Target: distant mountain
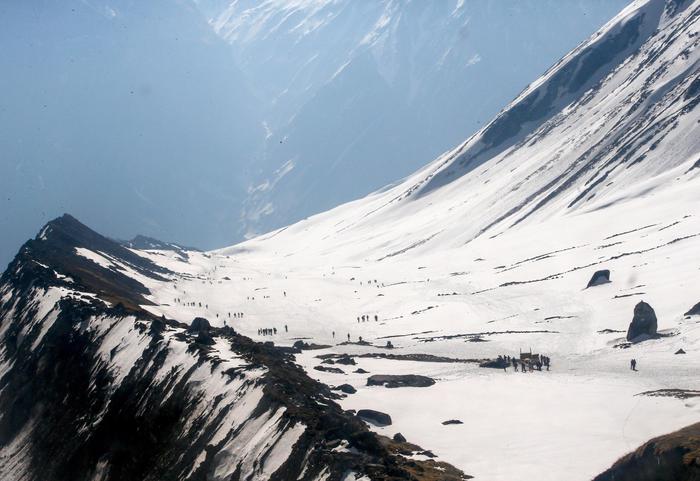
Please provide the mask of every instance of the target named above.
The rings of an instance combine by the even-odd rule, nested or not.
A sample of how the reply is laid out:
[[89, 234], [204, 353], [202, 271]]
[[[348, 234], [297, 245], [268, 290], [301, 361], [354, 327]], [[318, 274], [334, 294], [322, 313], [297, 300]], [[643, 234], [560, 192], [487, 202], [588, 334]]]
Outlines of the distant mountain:
[[68, 210], [113, 238], [129, 238], [137, 233], [209, 249], [285, 225], [370, 192], [405, 175], [477, 130], [528, 82], [618, 11], [626, 0], [555, 1], [520, 0], [467, 2], [445, 1], [294, 1], [160, 0], [145, 3], [133, 0], [69, 0], [59, 3], [5, 2], [0, 5], [0, 70], [10, 73], [0, 77], [0, 148], [4, 154], [0, 169], [0, 230], [7, 234], [0, 240], [0, 265], [7, 265], [20, 243], [34, 232], [35, 226]]
[[250, 234], [267, 231], [356, 198], [408, 174], [480, 128], [524, 86], [620, 10], [627, 1], [492, 0], [473, 2], [458, 0], [422, 1], [395, 0], [365, 1], [344, 0], [260, 1], [240, 0], [234, 1], [196, 0], [217, 33], [230, 44], [239, 67], [251, 80], [251, 87], [266, 106], [263, 116], [268, 139], [256, 165], [242, 219]]

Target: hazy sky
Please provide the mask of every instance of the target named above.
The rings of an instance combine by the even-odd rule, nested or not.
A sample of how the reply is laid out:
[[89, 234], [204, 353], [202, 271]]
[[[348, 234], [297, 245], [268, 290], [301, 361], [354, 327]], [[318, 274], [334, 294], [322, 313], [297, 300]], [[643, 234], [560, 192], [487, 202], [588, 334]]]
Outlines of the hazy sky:
[[[0, 3], [0, 271], [23, 243], [51, 219], [67, 211], [107, 236], [129, 239], [138, 233], [208, 249], [233, 243], [252, 229], [268, 229], [363, 194], [407, 173], [473, 132], [530, 81], [623, 7], [626, 2], [614, 0], [475, 0], [463, 17], [447, 18], [457, 0], [438, 2], [340, 2], [336, 23], [293, 43], [285, 30], [254, 37], [248, 24], [245, 36], [231, 35], [225, 24], [217, 31], [206, 21], [224, 12], [228, 2], [180, 0], [67, 0]], [[357, 48], [385, 4], [405, 10], [393, 33], [364, 52]], [[291, 173], [273, 189], [276, 177], [292, 164]], [[256, 225], [255, 215], [269, 219]]]

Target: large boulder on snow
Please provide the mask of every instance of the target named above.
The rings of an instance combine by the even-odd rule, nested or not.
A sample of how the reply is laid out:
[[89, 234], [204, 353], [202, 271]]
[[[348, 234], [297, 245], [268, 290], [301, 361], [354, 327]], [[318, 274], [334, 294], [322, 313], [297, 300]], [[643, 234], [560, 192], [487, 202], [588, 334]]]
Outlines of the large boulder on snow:
[[335, 390], [338, 390], [346, 394], [352, 394], [356, 393], [356, 390], [352, 385], [348, 384], [342, 384], [336, 387], [335, 386]]
[[606, 269], [604, 270], [599, 270], [595, 272], [587, 284], [587, 288], [591, 287], [596, 286], [610, 282], [610, 271]]
[[634, 310], [633, 319], [629, 326], [627, 334], [627, 340], [633, 342], [641, 341], [656, 336], [657, 332], [657, 319], [653, 308], [648, 304], [641, 300], [635, 307]]
[[208, 332], [211, 327], [209, 322], [207, 319], [200, 317], [196, 317], [189, 326], [187, 330], [192, 333], [197, 332]]
[[361, 409], [357, 412], [357, 416], [361, 419], [372, 423], [378, 426], [387, 426], [392, 424], [392, 420], [390, 415], [379, 411], [368, 409]]

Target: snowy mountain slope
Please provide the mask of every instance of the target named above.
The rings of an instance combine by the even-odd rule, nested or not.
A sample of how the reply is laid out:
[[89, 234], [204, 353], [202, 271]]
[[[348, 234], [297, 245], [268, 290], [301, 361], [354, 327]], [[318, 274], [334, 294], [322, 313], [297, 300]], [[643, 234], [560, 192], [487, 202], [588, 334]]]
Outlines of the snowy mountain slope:
[[[329, 384], [349, 383], [358, 391], [341, 402], [346, 409], [374, 408], [392, 415], [393, 426], [373, 428], [387, 435], [399, 431], [430, 447], [439, 457], [482, 479], [590, 479], [645, 440], [697, 421], [700, 413], [696, 398], [700, 386], [692, 367], [699, 357], [697, 316], [684, 316], [698, 301], [699, 175], [700, 138], [697, 134], [698, 21], [700, 2], [649, 1], [632, 4], [595, 36], [539, 79], [480, 133], [394, 186], [259, 238], [182, 263], [161, 253], [148, 253], [148, 258], [184, 276], [177, 286], [153, 283], [151, 312], [181, 319], [201, 314], [221, 324], [229, 311], [245, 311], [245, 317], [230, 322], [255, 339], [291, 344], [299, 337], [334, 347], [305, 353], [297, 357], [311, 375]], [[553, 358], [551, 372], [525, 374], [477, 367], [479, 361], [531, 350]], [[635, 345], [624, 339], [636, 304], [642, 299], [654, 306], [661, 336]], [[368, 374], [354, 372], [358, 366], [372, 374], [423, 374], [438, 380], [433, 387], [394, 390], [366, 385]], [[356, 366], [335, 365], [341, 372], [319, 371], [323, 355], [352, 355]], [[585, 289], [594, 271], [609, 268], [612, 283]], [[197, 302], [194, 306], [169, 301], [183, 297]], [[273, 336], [260, 335], [260, 328], [278, 328]], [[464, 425], [441, 425], [448, 419], [460, 419]], [[631, 358], [637, 358], [639, 371], [628, 369]]]
[[594, 31], [627, 3], [619, 0], [575, 2], [546, 1], [406, 1], [386, 0], [367, 2], [347, 0], [317, 1], [200, 1], [196, 2], [208, 17], [214, 30], [230, 44], [237, 62], [250, 78], [262, 101], [269, 104], [263, 125], [268, 137], [262, 154], [257, 158], [253, 167], [256, 172], [242, 217], [250, 233], [265, 232], [356, 198], [411, 172], [472, 133], [516, 95], [520, 88]]
[[[373, 435], [357, 417], [343, 412], [335, 402], [338, 396], [310, 378], [292, 361], [291, 352], [252, 342], [229, 327], [214, 328], [201, 318], [190, 324], [153, 316], [135, 305], [142, 296], [135, 287], [129, 292], [119, 288], [124, 283], [172, 282], [172, 273], [86, 228], [68, 215], [49, 223], [36, 238], [26, 243], [0, 281], [0, 473], [4, 480], [93, 480], [174, 479], [319, 480], [378, 479], [434, 479], [437, 474], [451, 480], [466, 479], [462, 473], [443, 462], [410, 460], [412, 452], [420, 447]], [[175, 251], [165, 251], [182, 260]]]

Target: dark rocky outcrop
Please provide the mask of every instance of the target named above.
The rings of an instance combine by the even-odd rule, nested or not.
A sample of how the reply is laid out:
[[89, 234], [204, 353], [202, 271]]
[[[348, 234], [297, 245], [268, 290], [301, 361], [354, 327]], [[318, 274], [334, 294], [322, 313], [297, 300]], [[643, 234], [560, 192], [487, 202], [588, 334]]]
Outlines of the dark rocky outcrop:
[[[312, 379], [294, 361], [290, 350], [252, 341], [229, 328], [217, 328], [202, 320], [186, 324], [152, 314], [138, 306], [139, 294], [134, 294], [124, 273], [103, 267], [74, 255], [75, 240], [51, 240], [66, 226], [54, 224], [55, 232], [46, 232], [26, 245], [0, 281], [0, 324], [0, 358], [3, 362], [0, 380], [0, 480], [17, 476], [26, 481], [119, 481], [136, 480], [201, 481], [216, 478], [217, 467], [228, 466], [238, 470], [228, 479], [245, 479], [247, 467], [228, 463], [232, 452], [226, 445], [240, 441], [241, 425], [223, 428], [226, 417], [240, 401], [238, 393], [260, 390], [249, 419], [268, 419], [268, 412], [285, 411], [276, 426], [280, 433], [302, 424], [305, 428], [285, 459], [267, 478], [273, 481], [297, 480], [310, 481], [325, 473], [329, 481], [340, 481], [349, 470], [379, 481], [443, 479], [457, 481], [468, 477], [445, 462], [411, 460], [403, 455], [398, 443], [370, 431], [359, 418], [342, 410], [334, 400], [339, 397], [326, 386]], [[67, 296], [56, 303], [54, 316], [38, 317], [37, 300], [44, 301], [45, 288], [55, 286], [77, 289], [97, 296]], [[212, 395], [200, 373], [212, 372], [212, 382], [219, 387], [217, 376], [243, 384], [223, 394]], [[122, 371], [109, 364], [120, 357], [121, 346], [105, 350], [106, 334], [123, 336], [122, 343], [129, 346], [128, 363], [121, 357]], [[272, 453], [273, 445], [261, 444], [245, 454], [259, 463]], [[243, 363], [221, 371], [218, 352], [228, 354], [227, 348]], [[55, 259], [57, 264], [35, 270], [34, 252], [48, 260]], [[218, 351], [199, 342], [203, 332], [217, 340]], [[52, 271], [66, 273], [60, 265], [71, 271], [75, 282], [68, 285]], [[347, 452], [334, 452], [328, 446], [344, 444], [353, 449]], [[82, 230], [69, 219], [68, 228]], [[95, 238], [88, 231], [80, 239]], [[114, 247], [113, 258], [124, 248]], [[104, 250], [82, 243], [89, 250]], [[17, 451], [4, 450], [13, 444]], [[111, 247], [98, 238], [103, 248]], [[111, 299], [111, 306], [99, 299]]]
[[603, 270], [599, 270], [594, 273], [588, 283], [586, 287], [588, 288], [608, 283], [610, 283], [610, 271], [607, 269]]
[[192, 322], [186, 331], [192, 334], [196, 334], [196, 342], [201, 345], [208, 346], [214, 345], [215, 343], [211, 333], [211, 326], [208, 320], [201, 317], [196, 317]]
[[495, 359], [491, 359], [484, 361], [479, 364], [479, 367], [486, 368], [494, 368], [503, 369], [508, 367], [510, 363], [508, 363], [503, 357]]
[[699, 315], [700, 317], [700, 302], [696, 304], [689, 310], [689, 311], [685, 313], [686, 316]]
[[335, 389], [340, 391], [346, 394], [353, 394], [357, 392], [355, 388], [352, 385], [348, 384], [342, 384], [338, 386]]
[[681, 354], [686, 354], [686, 351], [685, 351], [681, 348], [677, 350], [674, 354], [678, 355]]
[[372, 423], [379, 426], [387, 426], [392, 424], [392, 420], [390, 415], [379, 411], [368, 409], [362, 409], [357, 412], [357, 416], [361, 419]]
[[299, 352], [306, 350], [315, 350], [326, 349], [332, 346], [326, 345], [322, 345], [311, 343], [307, 343], [302, 340], [296, 340], [292, 347]]
[[352, 372], [355, 372], [353, 373], [365, 374], [369, 373], [369, 372], [361, 368], [359, 368]]
[[638, 342], [655, 337], [657, 334], [657, 319], [653, 309], [648, 303], [641, 301], [634, 307], [634, 312], [633, 319], [628, 328], [626, 339], [631, 342]]
[[320, 365], [316, 366], [312, 369], [319, 371], [332, 373], [341, 374], [345, 374], [343, 370], [339, 368], [329, 367], [328, 367]]
[[452, 419], [451, 420], [447, 420], [442, 422], [442, 425], [450, 425], [463, 424], [462, 420]]
[[409, 387], [428, 387], [435, 384], [435, 380], [429, 377], [420, 375], [372, 375], [367, 380], [367, 386], [384, 386], [388, 388]]
[[700, 481], [700, 422], [670, 434], [664, 435], [653, 439], [644, 444], [634, 451], [615, 462], [612, 467], [596, 477], [593, 481]]
[[395, 434], [394, 435], [392, 439], [397, 442], [400, 443], [404, 443], [407, 441], [405, 437], [399, 432]]
[[345, 365], [354, 365], [356, 364], [355, 360], [351, 357], [347, 355], [343, 355], [335, 360], [335, 363]]
[[196, 317], [192, 322], [188, 328], [187, 331], [191, 333], [208, 332], [211, 330], [211, 325], [209, 321], [205, 318], [200, 317]]

